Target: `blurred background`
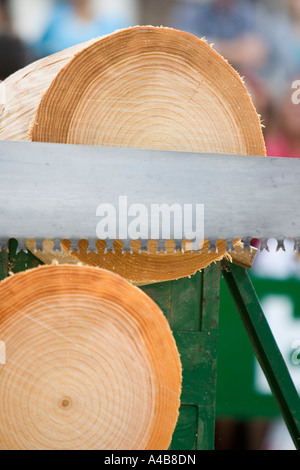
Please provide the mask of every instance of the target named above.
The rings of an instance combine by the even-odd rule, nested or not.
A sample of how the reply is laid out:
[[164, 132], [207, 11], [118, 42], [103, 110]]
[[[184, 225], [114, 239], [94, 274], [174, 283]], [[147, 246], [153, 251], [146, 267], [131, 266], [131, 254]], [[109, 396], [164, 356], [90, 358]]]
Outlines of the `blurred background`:
[[[244, 79], [263, 124], [268, 156], [300, 158], [300, 105], [292, 103], [293, 83], [300, 78], [300, 0], [0, 0], [0, 80], [33, 61], [83, 41], [106, 34], [125, 27], [137, 25], [169, 26], [190, 32], [214, 44], [214, 48], [223, 55]], [[268, 449], [287, 450], [295, 448], [280, 418], [277, 406], [257, 364], [247, 337], [226, 289], [222, 288], [221, 295], [220, 331], [216, 436], [216, 449]], [[271, 242], [270, 253], [265, 251], [257, 256], [251, 275], [274, 334], [285, 358], [296, 386], [300, 390], [300, 361], [295, 360], [295, 344], [300, 343], [300, 261], [293, 250], [293, 243], [286, 240], [286, 252], [278, 251]]]

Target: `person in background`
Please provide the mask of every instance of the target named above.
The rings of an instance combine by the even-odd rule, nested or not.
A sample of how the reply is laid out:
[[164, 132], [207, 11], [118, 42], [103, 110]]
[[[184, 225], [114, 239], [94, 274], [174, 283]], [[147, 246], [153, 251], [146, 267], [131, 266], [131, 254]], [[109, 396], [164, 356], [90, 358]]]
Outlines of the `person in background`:
[[213, 43], [216, 50], [227, 59], [230, 63], [238, 68], [252, 67], [251, 68], [260, 66], [266, 58], [268, 51], [263, 39], [257, 32], [255, 21], [254, 8], [252, 4], [239, 0], [213, 0], [200, 4], [188, 4], [176, 6], [172, 20], [174, 27], [190, 32], [200, 37], [205, 37], [209, 43]]
[[295, 61], [296, 61], [297, 70], [300, 71], [300, 0], [287, 0], [288, 13], [288, 17], [290, 22], [290, 27], [293, 35], [293, 39], [291, 43], [292, 53], [293, 51]]
[[249, 73], [244, 76], [244, 83], [246, 88], [252, 99], [255, 108], [260, 117], [262, 125], [262, 129], [265, 138], [272, 130], [274, 122], [274, 109], [275, 104], [270, 91], [266, 83], [254, 74]]
[[290, 33], [290, 27], [281, 9], [272, 12], [267, 9], [262, 2], [255, 2], [248, 0], [210, 0], [200, 4], [188, 3], [174, 8], [171, 22], [173, 27], [190, 32], [200, 37], [205, 37], [209, 43], [213, 43], [215, 50], [228, 60], [231, 65], [244, 77], [248, 74], [255, 75], [266, 83], [275, 99], [280, 95], [288, 77], [296, 73], [294, 57], [289, 43]]
[[288, 86], [288, 92], [286, 92], [281, 102], [278, 106], [278, 109], [274, 118], [274, 129], [266, 138], [267, 156], [281, 157], [300, 158], [300, 104], [295, 104], [292, 99], [292, 93], [295, 91]]
[[13, 34], [8, 10], [7, 1], [3, 0], [0, 0], [0, 80], [3, 80], [13, 73], [29, 64], [33, 60], [27, 48], [21, 40]]
[[99, 17], [95, 14], [91, 0], [57, 0], [54, 4], [51, 18], [44, 34], [40, 40], [35, 46], [36, 52], [41, 56], [47, 56], [72, 46], [90, 39], [111, 33], [116, 30], [129, 26], [126, 22], [127, 19], [118, 16], [117, 11], [113, 18]]

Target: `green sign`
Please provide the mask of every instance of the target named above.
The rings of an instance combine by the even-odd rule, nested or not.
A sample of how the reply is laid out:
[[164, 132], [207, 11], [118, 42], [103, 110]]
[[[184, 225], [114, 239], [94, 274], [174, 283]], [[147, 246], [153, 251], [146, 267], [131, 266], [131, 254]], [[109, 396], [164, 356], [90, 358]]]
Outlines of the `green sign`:
[[[278, 408], [262, 372], [256, 360], [248, 337], [226, 285], [222, 278], [221, 285], [220, 314], [217, 371], [217, 416], [221, 417], [228, 416], [236, 419], [263, 418], [271, 418], [280, 416]], [[285, 281], [277, 280], [262, 279], [252, 276], [252, 281], [274, 336], [288, 367], [296, 387], [300, 392], [300, 280], [294, 279]]]

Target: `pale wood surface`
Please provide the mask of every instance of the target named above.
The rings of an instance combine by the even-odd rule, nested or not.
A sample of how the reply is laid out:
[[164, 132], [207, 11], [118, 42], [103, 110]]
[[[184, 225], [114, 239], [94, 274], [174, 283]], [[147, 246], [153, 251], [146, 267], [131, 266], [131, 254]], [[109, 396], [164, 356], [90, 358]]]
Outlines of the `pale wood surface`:
[[9, 77], [4, 81], [6, 102], [4, 108], [0, 114], [0, 140], [26, 141], [30, 140], [29, 135], [30, 129], [35, 121], [38, 107], [42, 98], [57, 75], [73, 58], [77, 53], [95, 41], [93, 40], [65, 50], [57, 54], [39, 60], [18, 71]]

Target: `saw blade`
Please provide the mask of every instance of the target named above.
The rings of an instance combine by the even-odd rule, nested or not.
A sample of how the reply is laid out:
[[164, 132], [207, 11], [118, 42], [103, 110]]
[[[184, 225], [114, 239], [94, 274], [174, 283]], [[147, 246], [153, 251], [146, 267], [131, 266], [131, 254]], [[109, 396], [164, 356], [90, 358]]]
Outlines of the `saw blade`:
[[[190, 225], [188, 233], [196, 234], [194, 216], [199, 208], [201, 230], [197, 237], [197, 243], [203, 239], [209, 240], [212, 250], [219, 239], [226, 240], [229, 249], [237, 238], [242, 239], [246, 247], [250, 246], [252, 238], [260, 240], [260, 249], [268, 247], [268, 239], [275, 238], [278, 242], [278, 247], [283, 248], [285, 239], [290, 238], [294, 240], [296, 249], [300, 244], [300, 193], [299, 189], [300, 173], [300, 159], [189, 153], [106, 147], [40, 143], [0, 142], [0, 239], [3, 247], [11, 237], [19, 241], [19, 248], [24, 248], [26, 239], [35, 239], [39, 248], [44, 239], [53, 239], [58, 249], [62, 239], [70, 239], [75, 247], [82, 238], [88, 240], [92, 250], [99, 238], [106, 240], [108, 250], [113, 250], [114, 240], [123, 240], [123, 250], [131, 250], [132, 239], [140, 239], [142, 249], [148, 249], [149, 240], [155, 238], [158, 244], [157, 250], [165, 250], [165, 240], [175, 240], [175, 249], [182, 249], [182, 241], [186, 239], [187, 209]], [[99, 223], [104, 227], [105, 209], [114, 217], [104, 236], [99, 236]], [[160, 217], [153, 220], [153, 208], [160, 213]], [[163, 221], [163, 209], [167, 218]]]

